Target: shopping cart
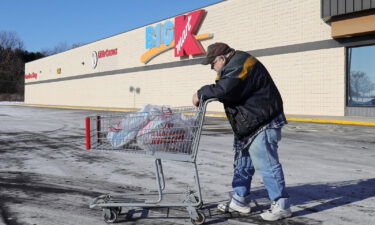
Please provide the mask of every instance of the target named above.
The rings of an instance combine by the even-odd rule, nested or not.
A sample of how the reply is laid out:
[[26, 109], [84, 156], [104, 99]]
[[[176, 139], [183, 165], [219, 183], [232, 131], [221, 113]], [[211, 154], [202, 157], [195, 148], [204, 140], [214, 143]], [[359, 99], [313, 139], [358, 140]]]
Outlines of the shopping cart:
[[[94, 199], [90, 205], [90, 209], [97, 207], [102, 208], [105, 222], [110, 223], [116, 222], [123, 207], [140, 207], [144, 208], [159, 207], [185, 207], [193, 224], [203, 224], [205, 221], [205, 214], [199, 210], [203, 207], [201, 190], [196, 160], [201, 133], [204, 121], [207, 104], [218, 99], [210, 99], [198, 105], [200, 107], [187, 107], [163, 108], [159, 111], [122, 114], [99, 115], [91, 116], [86, 118], [86, 150], [95, 150], [118, 151], [131, 154], [143, 154], [155, 158], [155, 177], [157, 185], [157, 190], [153, 191], [137, 193], [111, 194], [104, 194]], [[192, 188], [188, 187], [183, 192], [165, 192], [166, 184], [163, 171], [162, 163], [162, 159], [182, 162], [191, 163], [194, 173], [194, 183]], [[169, 198], [169, 196], [175, 196], [175, 198]]]

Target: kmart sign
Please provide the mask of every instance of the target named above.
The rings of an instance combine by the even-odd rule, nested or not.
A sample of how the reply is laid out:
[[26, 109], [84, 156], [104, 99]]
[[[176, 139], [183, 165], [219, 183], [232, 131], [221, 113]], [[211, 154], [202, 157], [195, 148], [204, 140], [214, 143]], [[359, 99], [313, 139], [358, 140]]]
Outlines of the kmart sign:
[[201, 24], [205, 14], [205, 10], [197, 10], [186, 15], [182, 15], [174, 18], [174, 23], [169, 20], [161, 24], [157, 24], [156, 26], [152, 26], [146, 27], [146, 38], [145, 42], [147, 51], [143, 54], [141, 58], [141, 62], [146, 63], [156, 56], [164, 52], [169, 49], [174, 48], [174, 57], [202, 54], [205, 52], [201, 44], [198, 40], [206, 39], [213, 36], [210, 34], [204, 34], [196, 35], [198, 29]]

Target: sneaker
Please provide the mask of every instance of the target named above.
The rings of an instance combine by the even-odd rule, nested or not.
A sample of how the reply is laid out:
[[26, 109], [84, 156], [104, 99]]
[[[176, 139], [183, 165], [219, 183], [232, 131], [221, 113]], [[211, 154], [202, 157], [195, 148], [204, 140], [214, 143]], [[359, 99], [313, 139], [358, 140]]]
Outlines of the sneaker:
[[241, 206], [237, 204], [232, 200], [232, 201], [224, 203], [219, 203], [217, 207], [219, 211], [221, 211], [225, 213], [232, 212], [237, 212], [245, 214], [247, 214], [251, 212], [251, 207], [247, 205], [243, 206]]
[[263, 219], [267, 221], [275, 221], [293, 216], [290, 208], [288, 203], [286, 206], [285, 201], [289, 201], [286, 199], [279, 199], [277, 202], [273, 202], [271, 205], [270, 209], [265, 212], [261, 214], [260, 214]]

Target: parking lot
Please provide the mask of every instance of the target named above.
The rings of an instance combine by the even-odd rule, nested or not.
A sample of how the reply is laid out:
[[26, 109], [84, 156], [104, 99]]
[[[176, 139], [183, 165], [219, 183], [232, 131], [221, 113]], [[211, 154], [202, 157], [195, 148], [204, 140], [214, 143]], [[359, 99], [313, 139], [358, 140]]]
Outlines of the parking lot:
[[[104, 193], [119, 193], [152, 189], [155, 187], [153, 158], [114, 152], [85, 151], [85, 143], [84, 116], [101, 113], [97, 111], [30, 107], [18, 105], [0, 105], [0, 224], [15, 225], [37, 224], [42, 225], [82, 225], [105, 224], [100, 209], [89, 209], [88, 205], [93, 198]], [[226, 214], [219, 213], [216, 209], [216, 204], [227, 200], [231, 182], [232, 168], [232, 133], [226, 119], [208, 117], [205, 124], [197, 159], [204, 200], [203, 212], [206, 216], [206, 224], [289, 224], [293, 225], [312, 224], [358, 224], [375, 224], [375, 127], [346, 125], [291, 122], [283, 129], [283, 138], [279, 145], [279, 152], [293, 206], [294, 217], [273, 223], [263, 222], [258, 214], [269, 207], [266, 193], [259, 175], [255, 175], [253, 182], [252, 203], [253, 211], [250, 215]], [[181, 207], [167, 209], [131, 209], [132, 217], [124, 213], [117, 224], [191, 224], [187, 211]], [[186, 163], [165, 161], [163, 165], [167, 183], [169, 190], [180, 190], [186, 187], [193, 172]]]

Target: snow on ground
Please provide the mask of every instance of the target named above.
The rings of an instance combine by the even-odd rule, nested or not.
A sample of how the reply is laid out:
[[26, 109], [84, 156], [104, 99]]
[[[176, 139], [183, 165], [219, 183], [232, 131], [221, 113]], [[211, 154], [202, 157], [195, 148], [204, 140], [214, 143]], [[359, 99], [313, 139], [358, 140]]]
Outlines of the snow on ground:
[[0, 105], [11, 105], [24, 104], [24, 102], [9, 101], [0, 101]]
[[[121, 193], [154, 189], [156, 185], [154, 175], [154, 159], [142, 155], [128, 154], [108, 151], [98, 152], [85, 150], [84, 129], [84, 117], [100, 112], [96, 111], [26, 107], [21, 107], [16, 105], [0, 105], [0, 224], [25, 225], [31, 224], [46, 225], [77, 225], [104, 224], [100, 209], [89, 209], [88, 206], [93, 198], [105, 193]], [[283, 130], [283, 138], [279, 145], [279, 152], [293, 206], [294, 217], [273, 224], [301, 225], [306, 224], [348, 225], [355, 224], [375, 224], [375, 168], [374, 164], [375, 156], [374, 127], [290, 122]], [[232, 134], [226, 119], [216, 118], [208, 118], [205, 124], [197, 159], [204, 204], [202, 211], [207, 216], [206, 224], [269, 224], [261, 220], [259, 214], [270, 206], [260, 175], [255, 175], [252, 186], [252, 202], [253, 212], [249, 215], [223, 214], [216, 211], [216, 204], [228, 200], [232, 171]], [[168, 209], [154, 209], [124, 208], [118, 224], [191, 224], [186, 209], [172, 207]], [[175, 162], [164, 160], [163, 167], [166, 179], [167, 191], [180, 191], [193, 184], [193, 172], [191, 163]], [[131, 213], [125, 214], [129, 209]]]

